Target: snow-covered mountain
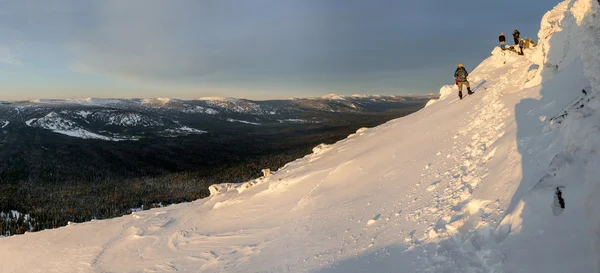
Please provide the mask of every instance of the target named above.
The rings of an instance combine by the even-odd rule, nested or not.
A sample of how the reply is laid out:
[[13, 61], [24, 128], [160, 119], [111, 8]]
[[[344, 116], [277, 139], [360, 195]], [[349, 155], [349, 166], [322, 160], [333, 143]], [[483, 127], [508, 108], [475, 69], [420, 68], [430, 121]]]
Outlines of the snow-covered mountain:
[[151, 136], [175, 137], [184, 135], [206, 133], [208, 127], [229, 122], [249, 125], [276, 124], [283, 120], [307, 120], [318, 123], [328, 119], [319, 113], [353, 113], [382, 112], [418, 106], [437, 95], [424, 95], [420, 96], [363, 96], [359, 98], [351, 97], [340, 100], [331, 98], [259, 101], [229, 98], [203, 98], [188, 101], [168, 98], [138, 99], [99, 99], [91, 98], [60, 100], [49, 99], [0, 103], [0, 113], [3, 117], [0, 121], [0, 129], [10, 124], [46, 129], [56, 133], [80, 138], [113, 141], [137, 140]]
[[72, 109], [50, 109], [41, 112], [51, 111], [44, 116], [39, 118], [30, 118], [24, 122], [29, 127], [46, 129], [56, 133], [78, 138], [89, 139], [95, 139], [111, 141], [137, 140], [151, 133], [154, 136], [173, 137], [205, 133], [205, 131], [182, 125], [175, 120], [154, 115], [150, 113], [125, 111], [114, 109], [100, 109], [94, 108], [82, 110], [78, 108]]
[[[165, 110], [179, 111], [191, 113], [217, 114], [221, 112], [261, 115], [273, 115], [279, 110], [292, 109], [300, 105], [304, 105], [308, 101], [319, 101], [324, 105], [336, 105], [343, 101], [346, 107], [335, 107], [331, 106], [326, 109], [336, 112], [342, 112], [361, 111], [369, 110], [362, 104], [389, 102], [401, 102], [412, 99], [437, 98], [438, 94], [413, 95], [405, 96], [383, 95], [362, 95], [342, 96], [334, 94], [330, 94], [325, 96], [316, 98], [300, 98], [288, 100], [279, 100], [255, 101], [244, 99], [216, 97], [204, 97], [193, 100], [183, 100], [168, 98], [121, 99], [103, 99], [93, 98], [71, 99], [41, 99], [26, 101], [5, 102], [4, 104], [9, 105], [43, 106], [54, 105], [73, 105], [110, 107], [123, 109], [140, 108], [155, 108]], [[318, 107], [317, 110], [325, 107]]]
[[41, 128], [50, 130], [54, 132], [70, 136], [77, 137], [85, 139], [96, 139], [117, 141], [121, 139], [108, 137], [91, 132], [84, 129], [79, 126], [74, 122], [70, 120], [62, 118], [60, 115], [55, 112], [52, 112], [41, 118], [37, 119], [31, 119], [26, 121], [27, 126]]
[[595, 0], [566, 0], [543, 17], [537, 47], [526, 50], [524, 57], [497, 49], [469, 75], [475, 94], [458, 100], [456, 86], [442, 86], [440, 99], [418, 112], [371, 129], [362, 129], [333, 145], [319, 145], [311, 154], [288, 164], [271, 175], [252, 181], [211, 186], [211, 197], [202, 200], [141, 212], [115, 219], [76, 224], [62, 228], [0, 239], [0, 272], [561, 272], [600, 272], [600, 181], [600, 127], [600, 7]]

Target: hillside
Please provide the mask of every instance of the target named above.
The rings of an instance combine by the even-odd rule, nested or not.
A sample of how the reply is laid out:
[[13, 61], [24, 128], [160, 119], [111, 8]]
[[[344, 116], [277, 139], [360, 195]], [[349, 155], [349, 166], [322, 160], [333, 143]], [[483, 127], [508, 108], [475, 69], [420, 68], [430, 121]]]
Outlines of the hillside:
[[362, 129], [335, 144], [315, 146], [313, 153], [289, 163], [270, 176], [238, 184], [211, 185], [211, 196], [197, 201], [140, 212], [114, 219], [76, 224], [66, 227], [0, 239], [0, 272], [562, 272], [600, 272], [600, 184], [597, 179], [600, 175], [600, 127], [600, 31], [599, 2], [587, 0], [565, 0], [542, 18], [538, 45], [521, 56], [496, 49], [469, 75], [475, 94], [458, 101], [456, 86], [442, 86], [440, 99], [415, 113], [370, 129]]

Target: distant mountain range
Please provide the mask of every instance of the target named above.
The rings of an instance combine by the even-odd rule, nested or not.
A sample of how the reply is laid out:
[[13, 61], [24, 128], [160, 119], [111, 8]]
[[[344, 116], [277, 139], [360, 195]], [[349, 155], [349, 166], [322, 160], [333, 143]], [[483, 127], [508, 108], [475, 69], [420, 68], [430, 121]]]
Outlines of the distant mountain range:
[[283, 100], [256, 101], [243, 99], [211, 97], [192, 100], [182, 100], [166, 98], [134, 99], [98, 99], [94, 98], [76, 99], [44, 99], [25, 101], [1, 102], [0, 107], [0, 129], [7, 130], [19, 128], [24, 126], [43, 129], [72, 137], [110, 141], [133, 141], [150, 137], [174, 137], [205, 133], [216, 127], [220, 128], [236, 126], [257, 126], [280, 123], [280, 124], [317, 123], [327, 122], [328, 118], [322, 113], [371, 113], [386, 112], [408, 103], [437, 98], [437, 94], [410, 96], [397, 96], [363, 95], [341, 96], [331, 94], [318, 98], [298, 98]]

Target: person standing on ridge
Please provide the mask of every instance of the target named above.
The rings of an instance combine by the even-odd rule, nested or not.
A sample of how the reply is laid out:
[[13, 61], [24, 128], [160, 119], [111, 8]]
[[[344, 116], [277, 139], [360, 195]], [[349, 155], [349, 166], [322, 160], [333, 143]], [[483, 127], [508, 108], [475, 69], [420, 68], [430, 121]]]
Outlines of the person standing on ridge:
[[500, 48], [503, 50], [507, 49], [506, 48], [505, 46], [506, 38], [503, 32], [502, 32], [499, 37]]
[[520, 37], [520, 33], [516, 28], [513, 32], [514, 43], [515, 45], [519, 44]]
[[454, 74], [455, 79], [458, 83], [459, 94], [459, 98], [461, 99], [463, 98], [462, 91], [462, 86], [466, 84], [467, 90], [469, 95], [473, 94], [473, 93], [470, 88], [470, 85], [467, 79], [468, 75], [468, 71], [464, 68], [463, 64], [459, 64]]
[[519, 55], [524, 55], [523, 51], [525, 42], [524, 41], [522, 38], [519, 43], [520, 52]]

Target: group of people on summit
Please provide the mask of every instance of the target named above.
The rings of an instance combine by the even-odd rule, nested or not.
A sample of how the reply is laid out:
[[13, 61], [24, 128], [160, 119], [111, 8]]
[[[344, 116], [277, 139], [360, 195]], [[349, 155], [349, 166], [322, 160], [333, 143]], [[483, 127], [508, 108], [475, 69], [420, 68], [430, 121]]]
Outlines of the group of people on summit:
[[[516, 29], [515, 29], [512, 34], [513, 35], [514, 43], [515, 46], [518, 45], [520, 50], [518, 53], [520, 55], [524, 55], [523, 50], [524, 46], [525, 48], [527, 46], [525, 45], [531, 41], [528, 39], [524, 39], [520, 38], [520, 32]], [[500, 46], [502, 50], [506, 50], [506, 45], [505, 47], [506, 39], [506, 38], [503, 32], [502, 32], [499, 37]]]
[[[459, 64], [454, 74], [455, 82], [458, 87], [459, 93], [458, 93], [460, 100], [464, 97], [462, 92], [463, 86], [466, 86], [469, 95], [474, 94], [470, 88], [470, 84], [468, 80], [467, 81], [468, 74], [467, 70], [464, 68], [463, 64]], [[521, 50], [517, 53], [520, 55], [524, 55], [523, 48], [527, 45], [525, 44], [530, 42], [528, 38], [526, 41], [520, 37], [520, 32], [516, 29], [512, 32], [515, 47], [517, 44]], [[502, 50], [506, 50], [506, 38], [503, 32], [499, 36], [500, 47]], [[514, 47], [511, 46], [510, 49], [512, 50]]]

